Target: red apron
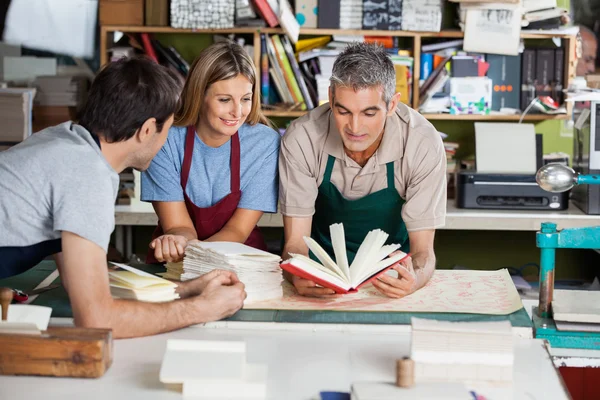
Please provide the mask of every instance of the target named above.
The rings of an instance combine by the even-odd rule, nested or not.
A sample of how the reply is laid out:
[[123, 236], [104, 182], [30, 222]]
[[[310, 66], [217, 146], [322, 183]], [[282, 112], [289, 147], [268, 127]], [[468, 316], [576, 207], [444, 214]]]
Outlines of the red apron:
[[[237, 132], [231, 139], [231, 149], [230, 160], [231, 178], [230, 176], [231, 186], [230, 193], [213, 206], [205, 208], [197, 207], [188, 197], [185, 190], [187, 184], [191, 166], [196, 133], [194, 126], [188, 126], [187, 131], [184, 156], [181, 173], [181, 186], [183, 189], [186, 207], [194, 225], [199, 240], [205, 240], [220, 231], [226, 224], [233, 215], [237, 208], [241, 197], [240, 184], [240, 150], [239, 137]], [[258, 249], [266, 250], [266, 244], [262, 235], [258, 227], [255, 227], [244, 244]], [[154, 249], [150, 249], [147, 255], [146, 263], [156, 263], [158, 262], [154, 256]], [[159, 223], [152, 236], [152, 240], [162, 235], [163, 231]]]

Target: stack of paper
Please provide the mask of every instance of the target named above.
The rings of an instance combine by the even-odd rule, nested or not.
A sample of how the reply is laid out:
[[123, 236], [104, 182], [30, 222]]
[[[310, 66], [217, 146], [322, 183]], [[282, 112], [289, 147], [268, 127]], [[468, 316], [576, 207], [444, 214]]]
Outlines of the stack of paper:
[[229, 270], [235, 273], [244, 285], [247, 294], [246, 303], [257, 301], [281, 298], [283, 293], [281, 284], [283, 280], [282, 271], [279, 265], [281, 257], [240, 243], [230, 242], [208, 242], [194, 241], [187, 245], [183, 262], [166, 264], [167, 272], [161, 276], [168, 279], [179, 280], [183, 281], [196, 278], [215, 269]]
[[267, 366], [258, 364], [246, 364], [246, 342], [191, 340], [175, 340], [171, 339], [167, 341], [167, 346], [161, 367], [159, 378], [162, 383], [169, 384], [183, 384], [183, 399], [262, 399], [266, 397]]
[[415, 364], [415, 382], [469, 382], [499, 384], [511, 384], [513, 377], [513, 365], [514, 361], [512, 331], [510, 321], [480, 322], [453, 322], [412, 318], [412, 329], [411, 356]]
[[32, 134], [32, 117], [33, 99], [36, 93], [36, 89], [26, 88], [4, 88], [0, 90], [0, 121], [2, 121], [2, 129], [0, 129], [0, 142], [13, 143], [18, 143], [24, 140]]
[[165, 302], [174, 300], [180, 297], [175, 291], [177, 284], [129, 266], [121, 264], [112, 263], [122, 269], [115, 271], [109, 271], [109, 278], [110, 290], [113, 297], [124, 299], [130, 299], [147, 302]]
[[572, 290], [566, 289], [560, 290], [556, 289], [554, 293], [552, 304], [553, 318], [556, 324], [558, 330], [565, 331], [600, 332], [600, 291], [594, 290]]
[[36, 105], [51, 106], [70, 106], [77, 107], [84, 103], [87, 87], [87, 78], [82, 76], [40, 76], [35, 79], [34, 84], [38, 92], [35, 101]]
[[7, 321], [0, 321], [0, 334], [22, 334], [39, 335], [46, 330], [52, 313], [52, 308], [50, 307], [25, 304], [15, 304], [8, 307]]

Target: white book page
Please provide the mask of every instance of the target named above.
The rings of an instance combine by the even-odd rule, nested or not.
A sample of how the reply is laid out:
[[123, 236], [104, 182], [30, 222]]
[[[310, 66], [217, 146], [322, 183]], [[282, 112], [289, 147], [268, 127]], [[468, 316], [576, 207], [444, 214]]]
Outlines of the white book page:
[[335, 271], [329, 269], [317, 262], [316, 262], [310, 258], [300, 254], [290, 253], [289, 253], [295, 261], [296, 260], [300, 260], [304, 263], [308, 263], [309, 264], [313, 267], [333, 277], [335, 277], [339, 279], [344, 280], [343, 276], [338, 275]]
[[335, 272], [341, 279], [346, 279], [349, 283], [349, 279], [345, 277], [344, 273], [342, 271], [333, 260], [321, 246], [313, 239], [309, 237], [304, 237], [305, 242], [309, 248], [319, 260], [320, 260], [324, 267], [328, 268]]
[[279, 256], [238, 242], [203, 242], [199, 241], [197, 242], [191, 242], [188, 246], [205, 249], [209, 249], [226, 256], [244, 256], [263, 257], [267, 259], [280, 260]]
[[135, 289], [153, 286], [166, 286], [174, 287], [178, 286], [174, 283], [159, 277], [150, 277], [139, 275], [129, 271], [110, 271], [109, 274], [111, 283], [120, 283], [129, 287]]
[[307, 257], [299, 254], [294, 254], [292, 259], [289, 260], [291, 264], [320, 279], [330, 282], [339, 287], [343, 289], [348, 290], [351, 288], [350, 284], [339, 277], [333, 274], [331, 270], [326, 270], [324, 267]]
[[385, 243], [389, 235], [380, 229], [376, 229], [369, 232], [358, 250], [355, 258], [350, 268], [351, 282], [356, 282], [358, 276], [363, 276], [363, 269], [376, 262], [375, 258]]
[[392, 253], [400, 248], [400, 244], [389, 244], [391, 245], [386, 245], [381, 248], [376, 258], [377, 263], [378, 262], [384, 259]]
[[355, 280], [352, 281], [352, 287], [356, 287], [366, 279], [378, 272], [382, 270], [404, 258], [407, 254], [403, 252], [398, 252], [398, 253], [390, 257], [377, 262], [365, 267], [361, 272], [355, 276]]
[[347, 255], [346, 242], [344, 229], [343, 224], [339, 223], [340, 224], [332, 224], [330, 227], [330, 232], [332, 243], [337, 265], [340, 269], [342, 273], [346, 276], [349, 281], [350, 277], [350, 273]]

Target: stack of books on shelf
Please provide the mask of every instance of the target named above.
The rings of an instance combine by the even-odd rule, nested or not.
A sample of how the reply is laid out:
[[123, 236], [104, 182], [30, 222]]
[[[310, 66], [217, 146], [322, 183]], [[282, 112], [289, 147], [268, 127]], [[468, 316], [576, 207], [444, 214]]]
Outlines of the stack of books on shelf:
[[[533, 100], [541, 96], [548, 96], [555, 104], [560, 105], [564, 100], [563, 92], [565, 51], [562, 47], [544, 47], [534, 48], [526, 47], [521, 54], [514, 56], [494, 54], [485, 54], [466, 52], [462, 50], [462, 40], [451, 40], [423, 45], [421, 54], [420, 111], [425, 113], [476, 114], [482, 115], [495, 114], [504, 114], [511, 115], [523, 113]], [[528, 113], [540, 112], [539, 109], [530, 109]]]
[[[546, 30], [559, 29], [567, 24], [569, 20], [569, 10], [558, 6], [557, 0], [523, 0], [520, 9], [518, 9], [521, 14], [521, 29], [528, 30]], [[479, 6], [470, 1], [462, 3], [460, 0], [450, 0], [456, 2], [460, 2], [459, 7], [457, 8], [459, 20], [459, 26], [464, 32], [467, 12], [470, 7], [475, 7]], [[516, 6], [518, 2], [509, 3], [504, 1], [503, 7], [509, 8], [512, 6]]]
[[136, 54], [144, 54], [148, 57], [172, 70], [180, 79], [182, 84], [189, 73], [190, 65], [173, 46], [163, 44], [151, 35], [153, 34], [145, 33], [136, 34], [134, 33], [126, 33], [110, 50], [110, 61], [115, 61], [123, 57], [129, 57]]
[[387, 49], [396, 69], [397, 81], [396, 89], [401, 95], [401, 101], [410, 105], [412, 93], [413, 59], [409, 51], [399, 48], [398, 38], [392, 37], [346, 36], [339, 35], [314, 37], [306, 39], [302, 39], [297, 42], [295, 52], [286, 36], [282, 35], [270, 35], [263, 34], [261, 53], [262, 99], [265, 109], [282, 109], [282, 104], [287, 105], [287, 109], [310, 110], [328, 101], [329, 80], [331, 76], [335, 59], [349, 43], [356, 41], [375, 42], [379, 43]]
[[[303, 28], [338, 29], [388, 30], [395, 31], [401, 30], [410, 31], [441, 31], [444, 1], [440, 0], [295, 0], [295, 12], [299, 25]], [[255, 3], [261, 3], [261, 0], [255, 0]]]

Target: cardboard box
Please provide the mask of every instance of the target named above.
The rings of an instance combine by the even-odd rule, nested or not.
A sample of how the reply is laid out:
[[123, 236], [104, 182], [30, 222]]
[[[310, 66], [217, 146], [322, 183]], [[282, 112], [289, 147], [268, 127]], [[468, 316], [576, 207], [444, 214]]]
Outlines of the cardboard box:
[[99, 21], [101, 25], [123, 25], [144, 26], [144, 0], [100, 0], [99, 5]]

